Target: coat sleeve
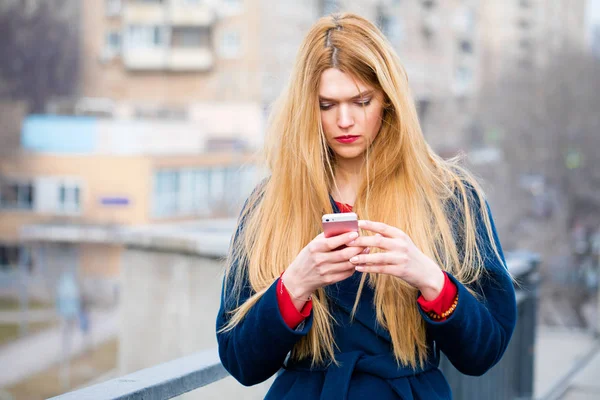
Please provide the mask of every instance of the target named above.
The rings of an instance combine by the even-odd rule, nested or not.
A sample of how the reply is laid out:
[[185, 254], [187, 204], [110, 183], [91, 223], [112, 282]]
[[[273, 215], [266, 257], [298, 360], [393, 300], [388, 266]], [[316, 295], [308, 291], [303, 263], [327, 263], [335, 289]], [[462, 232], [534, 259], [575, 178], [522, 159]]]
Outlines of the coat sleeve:
[[[250, 297], [253, 292], [246, 277], [240, 292], [237, 296], [231, 289], [231, 285], [227, 285], [228, 290], [224, 290], [228, 282], [223, 281], [220, 308], [217, 315], [216, 324], [218, 347], [220, 359], [225, 368], [237, 381], [246, 386], [257, 384], [266, 380], [276, 373], [282, 366], [286, 357], [293, 347], [303, 336], [307, 335], [312, 325], [312, 314], [295, 330], [290, 329], [282, 318], [277, 301], [277, 279], [272, 284], [258, 301], [249, 311], [242, 321], [229, 331], [220, 332], [230, 319], [232, 310], [236, 308], [237, 304], [242, 304]], [[241, 221], [233, 238], [232, 245], [240, 239], [243, 228], [243, 221]], [[232, 280], [239, 265], [239, 260], [233, 260], [232, 270], [229, 275]]]
[[[418, 307], [427, 325], [427, 332], [453, 365], [463, 374], [479, 376], [484, 374], [500, 360], [508, 345], [515, 327], [517, 315], [517, 307], [513, 282], [509, 274], [489, 207], [486, 202], [486, 209], [492, 225], [492, 239], [488, 235], [481, 218], [481, 213], [476, 217], [478, 244], [484, 262], [485, 270], [473, 288], [480, 296], [476, 297], [468, 291], [466, 287], [450, 274], [447, 274], [458, 290], [458, 304], [451, 316], [444, 321], [438, 322], [431, 319]], [[493, 240], [502, 259], [497, 258], [491, 246]]]

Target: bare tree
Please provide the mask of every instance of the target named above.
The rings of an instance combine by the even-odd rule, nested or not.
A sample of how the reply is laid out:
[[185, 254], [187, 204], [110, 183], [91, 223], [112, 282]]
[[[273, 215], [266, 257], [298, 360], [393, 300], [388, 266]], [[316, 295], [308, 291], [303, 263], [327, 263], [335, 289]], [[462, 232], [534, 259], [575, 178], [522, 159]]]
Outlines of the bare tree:
[[79, 49], [78, 26], [78, 0], [22, 0], [20, 1], [3, 1], [0, 5], [0, 98], [25, 102], [30, 112], [41, 112], [49, 99], [55, 96], [66, 96], [73, 95], [77, 88]]
[[[507, 229], [515, 241], [541, 253], [547, 261], [556, 260], [562, 255], [572, 261], [571, 265], [561, 265], [556, 267], [577, 269], [576, 249], [570, 234], [576, 221], [582, 221], [595, 229], [600, 225], [600, 115], [597, 108], [600, 103], [600, 62], [590, 54], [569, 50], [553, 56], [544, 68], [520, 72], [506, 77], [499, 86], [487, 91], [481, 104], [480, 117], [486, 128], [494, 127], [500, 134], [497, 138], [497, 145], [502, 150], [507, 179], [501, 189], [505, 197], [505, 203], [510, 210], [506, 215], [509, 220]], [[528, 193], [522, 185], [528, 177], [543, 183], [536, 193]], [[582, 303], [588, 300], [580, 295], [573, 303], [580, 324], [585, 325], [581, 310]], [[535, 203], [542, 211], [532, 212], [532, 206], [536, 196], [543, 201]], [[583, 294], [583, 290], [571, 290], [571, 293]], [[579, 274], [575, 269], [571, 275]]]

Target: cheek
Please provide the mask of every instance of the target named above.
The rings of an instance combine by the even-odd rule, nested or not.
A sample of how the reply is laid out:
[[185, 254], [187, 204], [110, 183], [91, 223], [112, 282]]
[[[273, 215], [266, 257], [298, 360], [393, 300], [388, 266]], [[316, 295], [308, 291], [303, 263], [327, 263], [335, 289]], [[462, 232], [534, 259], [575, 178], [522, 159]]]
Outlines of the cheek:
[[367, 118], [367, 124], [368, 128], [367, 129], [369, 133], [373, 138], [377, 136], [381, 127], [382, 123], [382, 115], [383, 117], [382, 111], [378, 111], [380, 112], [374, 112], [368, 115]]
[[331, 116], [331, 113], [322, 113], [321, 116], [321, 124], [323, 128], [324, 134], [325, 132], [326, 137], [330, 136], [331, 132], [333, 132], [333, 131], [332, 127], [335, 122]]

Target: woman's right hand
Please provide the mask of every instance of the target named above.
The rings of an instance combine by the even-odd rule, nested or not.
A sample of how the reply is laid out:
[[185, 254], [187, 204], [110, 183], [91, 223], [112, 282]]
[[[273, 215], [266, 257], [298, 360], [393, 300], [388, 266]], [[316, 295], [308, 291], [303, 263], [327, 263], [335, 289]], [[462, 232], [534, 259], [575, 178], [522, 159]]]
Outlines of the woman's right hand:
[[359, 236], [357, 232], [351, 232], [328, 238], [322, 233], [315, 237], [308, 245], [303, 248], [295, 259], [286, 270], [282, 276], [283, 281], [293, 300], [308, 299], [316, 289], [341, 281], [351, 276], [355, 271], [355, 265], [349, 262], [350, 258], [364, 251], [364, 247], [354, 247], [350, 246], [337, 250], [340, 246], [347, 245]]

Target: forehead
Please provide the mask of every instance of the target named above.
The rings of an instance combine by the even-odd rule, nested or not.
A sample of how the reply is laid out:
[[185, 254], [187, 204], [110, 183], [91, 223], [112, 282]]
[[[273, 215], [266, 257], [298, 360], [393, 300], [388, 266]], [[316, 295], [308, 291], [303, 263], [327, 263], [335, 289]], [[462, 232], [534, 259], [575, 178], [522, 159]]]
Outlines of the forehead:
[[329, 68], [321, 74], [319, 86], [319, 96], [330, 99], [343, 100], [351, 99], [361, 93], [374, 89], [370, 86], [363, 83], [354, 77], [335, 68]]

